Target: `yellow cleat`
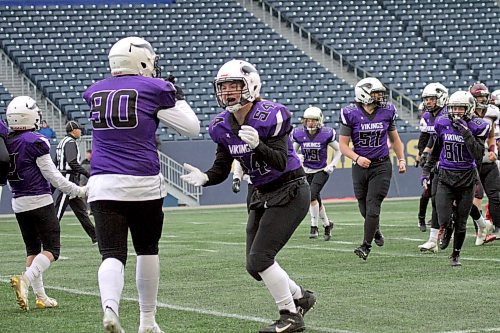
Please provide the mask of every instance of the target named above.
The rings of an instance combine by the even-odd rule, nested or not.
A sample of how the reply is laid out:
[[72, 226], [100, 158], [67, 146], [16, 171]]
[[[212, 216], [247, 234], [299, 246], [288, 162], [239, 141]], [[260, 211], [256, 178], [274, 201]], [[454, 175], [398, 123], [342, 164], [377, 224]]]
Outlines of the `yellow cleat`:
[[29, 309], [28, 299], [29, 283], [28, 279], [26, 277], [19, 275], [15, 275], [11, 277], [10, 281], [11, 285], [15, 292], [17, 300], [18, 305], [20, 306], [21, 310], [28, 311]]
[[46, 296], [44, 298], [40, 297], [37, 294], [36, 301], [36, 307], [40, 309], [50, 308], [57, 307], [58, 305], [58, 301], [53, 298]]

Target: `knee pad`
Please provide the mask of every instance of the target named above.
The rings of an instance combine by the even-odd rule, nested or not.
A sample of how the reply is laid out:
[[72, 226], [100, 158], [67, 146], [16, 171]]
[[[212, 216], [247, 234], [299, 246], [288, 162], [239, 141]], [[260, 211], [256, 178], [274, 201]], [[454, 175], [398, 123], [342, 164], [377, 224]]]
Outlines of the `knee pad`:
[[270, 258], [263, 253], [254, 253], [256, 254], [251, 254], [247, 256], [247, 272], [253, 277], [259, 281], [262, 279], [258, 273], [264, 271], [271, 266], [274, 262], [274, 258]]

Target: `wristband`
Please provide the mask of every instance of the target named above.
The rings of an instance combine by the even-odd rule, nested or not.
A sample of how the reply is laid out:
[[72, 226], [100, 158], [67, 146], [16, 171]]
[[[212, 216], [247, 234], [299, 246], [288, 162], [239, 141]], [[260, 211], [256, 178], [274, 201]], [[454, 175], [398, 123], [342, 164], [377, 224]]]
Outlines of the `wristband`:
[[357, 163], [357, 162], [360, 157], [360, 155], [358, 155], [354, 162]]

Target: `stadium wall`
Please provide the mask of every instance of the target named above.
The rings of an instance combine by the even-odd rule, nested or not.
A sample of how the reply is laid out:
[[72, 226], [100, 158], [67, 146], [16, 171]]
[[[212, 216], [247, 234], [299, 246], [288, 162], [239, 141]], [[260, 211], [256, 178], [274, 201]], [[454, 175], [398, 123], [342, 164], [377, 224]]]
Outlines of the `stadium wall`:
[[[389, 197], [401, 197], [418, 196], [422, 193], [419, 181], [421, 169], [414, 167], [415, 157], [417, 152], [418, 134], [414, 133], [401, 133], [400, 135], [405, 147], [405, 154], [407, 161], [407, 173], [400, 175], [394, 167]], [[214, 159], [216, 146], [212, 141], [175, 141], [162, 144], [162, 151], [177, 161], [182, 163], [186, 162], [198, 167], [203, 171], [210, 168]], [[322, 191], [322, 199], [354, 197], [351, 179], [351, 160], [342, 158], [339, 164]], [[239, 194], [234, 194], [231, 190], [232, 177], [230, 176], [226, 181], [218, 185], [204, 188], [200, 203], [202, 205], [245, 203], [247, 191], [244, 183]], [[12, 195], [7, 185], [1, 188], [0, 214], [12, 214], [11, 201]], [[177, 206], [177, 200], [170, 195], [164, 200], [164, 206]], [[397, 160], [394, 153], [392, 153], [393, 165]]]

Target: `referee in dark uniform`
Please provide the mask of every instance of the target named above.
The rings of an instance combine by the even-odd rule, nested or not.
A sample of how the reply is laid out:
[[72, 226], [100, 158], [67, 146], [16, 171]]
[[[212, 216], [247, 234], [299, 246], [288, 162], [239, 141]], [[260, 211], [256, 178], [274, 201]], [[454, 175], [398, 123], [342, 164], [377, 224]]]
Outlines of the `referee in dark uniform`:
[[[79, 164], [80, 154], [76, 139], [81, 138], [81, 126], [75, 121], [69, 121], [66, 125], [66, 130], [67, 134], [59, 143], [56, 149], [56, 165], [59, 171], [68, 179], [75, 184], [79, 184], [80, 174], [90, 178], [90, 173]], [[73, 198], [57, 190], [55, 191], [55, 206], [58, 220], [61, 220], [68, 205], [68, 203], [86, 232], [91, 239], [93, 243], [97, 243], [95, 228], [91, 221], [87, 212], [87, 207], [86, 203], [82, 198], [78, 197]]]

